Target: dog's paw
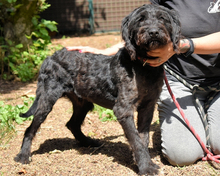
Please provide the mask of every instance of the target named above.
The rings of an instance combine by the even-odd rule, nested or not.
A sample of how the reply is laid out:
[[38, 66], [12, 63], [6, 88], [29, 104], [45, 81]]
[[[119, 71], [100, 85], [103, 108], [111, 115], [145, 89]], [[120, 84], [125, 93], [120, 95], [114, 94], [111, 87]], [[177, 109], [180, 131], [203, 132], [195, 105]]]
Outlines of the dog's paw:
[[159, 166], [155, 164], [151, 161], [147, 166], [146, 164], [144, 168], [139, 168], [139, 175], [144, 176], [153, 176], [158, 174], [159, 172], [160, 167]]
[[27, 154], [20, 153], [18, 154], [17, 155], [14, 159], [14, 161], [19, 162], [23, 164], [29, 164], [31, 161], [31, 156]]

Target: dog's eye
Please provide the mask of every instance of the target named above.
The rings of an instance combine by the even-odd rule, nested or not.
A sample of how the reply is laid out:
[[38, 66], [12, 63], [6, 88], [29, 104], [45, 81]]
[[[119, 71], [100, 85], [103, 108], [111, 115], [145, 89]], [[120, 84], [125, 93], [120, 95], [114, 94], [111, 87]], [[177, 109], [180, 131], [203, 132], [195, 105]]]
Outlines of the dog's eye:
[[164, 20], [165, 18], [163, 16], [159, 16], [159, 20]]
[[143, 16], [142, 16], [137, 20], [140, 22], [144, 21], [145, 17]]

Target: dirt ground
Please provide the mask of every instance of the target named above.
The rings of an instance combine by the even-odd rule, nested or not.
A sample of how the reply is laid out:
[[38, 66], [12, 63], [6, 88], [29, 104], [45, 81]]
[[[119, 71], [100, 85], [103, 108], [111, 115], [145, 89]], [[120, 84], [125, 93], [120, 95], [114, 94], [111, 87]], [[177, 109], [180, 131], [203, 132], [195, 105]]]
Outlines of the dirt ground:
[[[34, 176], [81, 176], [79, 175], [87, 176], [136, 176], [138, 172], [137, 167], [133, 161], [132, 155], [122, 130], [118, 122], [101, 122], [96, 113], [89, 113], [83, 126], [83, 130], [86, 135], [99, 139], [104, 144], [98, 148], [90, 148], [80, 147], [70, 132], [65, 126], [71, 115], [72, 111], [71, 103], [66, 98], [61, 98], [55, 105], [52, 112], [49, 115], [47, 119], [42, 125], [35, 138], [32, 145], [32, 162], [28, 165], [23, 165], [14, 161], [13, 159], [19, 151], [25, 129], [30, 125], [30, 121], [24, 123], [16, 126], [17, 133], [13, 139], [5, 146], [0, 146], [0, 175], [7, 176], [21, 175]], [[179, 167], [173, 167], [165, 160], [161, 153], [160, 140], [160, 131], [158, 121], [157, 110], [155, 113], [150, 132], [150, 142], [149, 149], [153, 162], [160, 166], [159, 175], [177, 176], [181, 175], [192, 176], [199, 176], [220, 175], [220, 165], [212, 162], [199, 161], [191, 166]], [[36, 82], [26, 83], [17, 82], [13, 81], [9, 82], [0, 80], [0, 101], [2, 100], [9, 104], [15, 105], [21, 103], [23, 95], [34, 95], [36, 88]], [[97, 35], [81, 37], [74, 37], [63, 39], [54, 39], [52, 44], [56, 45], [60, 44], [64, 46], [73, 45], [87, 45], [99, 48], [106, 48], [121, 41], [120, 34], [110, 34], [108, 35]]]

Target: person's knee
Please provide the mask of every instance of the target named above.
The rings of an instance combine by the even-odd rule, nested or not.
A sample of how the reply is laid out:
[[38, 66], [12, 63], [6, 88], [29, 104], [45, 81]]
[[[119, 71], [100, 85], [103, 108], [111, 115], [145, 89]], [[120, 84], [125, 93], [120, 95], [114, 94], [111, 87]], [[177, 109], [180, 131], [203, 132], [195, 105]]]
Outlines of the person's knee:
[[218, 93], [214, 98], [212, 101], [208, 110], [208, 118], [209, 128], [210, 142], [210, 146], [213, 153], [217, 155], [218, 154], [220, 154], [220, 127], [219, 129], [220, 124], [220, 120], [219, 116], [220, 110], [219, 108], [220, 104], [220, 93]]
[[214, 132], [216, 133], [211, 133], [210, 136], [211, 145], [211, 149], [214, 154], [220, 154], [220, 144], [219, 137], [219, 133]]
[[189, 148], [182, 146], [174, 146], [170, 145], [172, 146], [167, 146], [162, 149], [162, 152], [164, 156], [168, 161], [171, 165], [178, 166], [185, 166], [190, 165], [194, 163], [199, 159], [200, 159], [204, 156], [204, 152], [203, 151], [201, 148], [201, 146]]

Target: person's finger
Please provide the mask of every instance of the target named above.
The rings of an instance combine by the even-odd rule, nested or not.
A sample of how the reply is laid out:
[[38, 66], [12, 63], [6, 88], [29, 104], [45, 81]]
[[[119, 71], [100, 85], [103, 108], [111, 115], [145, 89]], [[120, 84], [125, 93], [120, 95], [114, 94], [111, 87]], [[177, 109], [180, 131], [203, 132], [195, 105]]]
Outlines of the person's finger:
[[155, 49], [147, 52], [153, 54], [157, 53], [160, 53], [164, 50], [162, 49]]
[[95, 53], [95, 49], [90, 47], [84, 46], [68, 46], [65, 48], [69, 51], [74, 51], [75, 50], [76, 51], [77, 50], [81, 53], [89, 53], [87, 52], [91, 53]]
[[148, 59], [146, 62], [147, 64], [153, 67], [155, 67], [159, 66], [165, 62], [165, 61], [161, 59], [163, 58], [158, 58], [156, 59]]
[[151, 57], [156, 57], [160, 56], [161, 53], [153, 52], [147, 52], [147, 55]]
[[68, 46], [65, 48], [69, 51], [76, 50], [81, 50], [85, 47], [79, 46]]

